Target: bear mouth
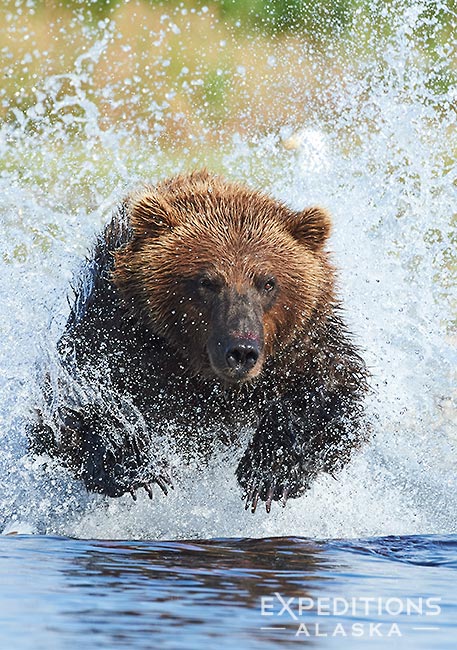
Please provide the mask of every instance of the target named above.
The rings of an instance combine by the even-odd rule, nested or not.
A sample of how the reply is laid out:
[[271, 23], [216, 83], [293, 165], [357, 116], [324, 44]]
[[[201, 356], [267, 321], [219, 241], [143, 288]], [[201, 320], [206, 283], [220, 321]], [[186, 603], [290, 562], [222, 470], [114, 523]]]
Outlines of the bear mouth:
[[260, 372], [260, 368], [258, 369], [256, 368], [250, 371], [235, 370], [231, 368], [220, 369], [216, 369], [212, 368], [214, 372], [218, 379], [222, 380], [224, 384], [230, 386], [243, 384], [253, 380], [258, 376]]

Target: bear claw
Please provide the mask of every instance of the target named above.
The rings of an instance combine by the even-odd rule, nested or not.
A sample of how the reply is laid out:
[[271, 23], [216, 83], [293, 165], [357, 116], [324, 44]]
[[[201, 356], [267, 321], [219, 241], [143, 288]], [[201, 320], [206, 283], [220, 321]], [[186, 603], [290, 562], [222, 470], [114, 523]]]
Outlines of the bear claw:
[[168, 486], [170, 489], [174, 489], [171, 479], [167, 476], [158, 476], [150, 482], [141, 482], [129, 488], [128, 491], [132, 497], [135, 502], [137, 498], [136, 490], [143, 488], [146, 492], [148, 496], [152, 501], [153, 497], [153, 492], [152, 483], [156, 483], [161, 490], [165, 495], [168, 495]]
[[286, 505], [290, 491], [290, 487], [286, 486], [282, 487], [275, 482], [274, 482], [269, 486], [257, 485], [251, 488], [245, 495], [245, 510], [251, 509], [252, 514], [256, 512], [259, 499], [265, 502], [266, 513], [270, 513], [273, 500], [278, 500], [283, 508]]

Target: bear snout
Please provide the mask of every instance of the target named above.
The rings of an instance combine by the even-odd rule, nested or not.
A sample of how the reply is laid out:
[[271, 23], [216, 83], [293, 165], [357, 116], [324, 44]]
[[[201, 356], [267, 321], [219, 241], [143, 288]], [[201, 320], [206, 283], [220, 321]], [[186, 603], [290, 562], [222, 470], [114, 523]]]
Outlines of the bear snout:
[[220, 293], [217, 300], [213, 304], [213, 309], [209, 318], [208, 338], [206, 348], [211, 368], [215, 375], [227, 383], [241, 383], [254, 378], [261, 372], [263, 364], [264, 346], [263, 316], [261, 303], [256, 291], [249, 288], [240, 293], [232, 287], [225, 287]]
[[229, 383], [240, 383], [253, 378], [259, 374], [262, 368], [262, 361], [263, 345], [260, 337], [252, 338], [236, 338], [228, 336], [226, 338], [210, 339], [207, 346], [207, 351], [211, 367], [214, 373], [220, 378]]
[[252, 370], [258, 361], [260, 354], [258, 343], [257, 340], [241, 339], [230, 344], [225, 355], [227, 364], [229, 368], [237, 373], [246, 373]]

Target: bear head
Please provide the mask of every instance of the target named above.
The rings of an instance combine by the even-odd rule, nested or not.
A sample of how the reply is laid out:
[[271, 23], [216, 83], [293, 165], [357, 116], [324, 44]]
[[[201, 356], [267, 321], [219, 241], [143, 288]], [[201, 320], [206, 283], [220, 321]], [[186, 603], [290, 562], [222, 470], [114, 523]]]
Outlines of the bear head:
[[329, 214], [321, 208], [313, 207], [296, 212], [267, 195], [203, 171], [176, 177], [153, 187], [147, 186], [127, 198], [125, 203], [132, 233], [129, 242], [115, 252], [113, 281], [138, 318], [148, 329], [164, 338], [185, 360], [193, 373], [206, 377], [217, 377], [226, 385], [242, 383], [259, 376], [266, 361], [305, 332], [317, 310], [324, 310], [333, 300], [334, 272], [323, 249], [331, 228]]

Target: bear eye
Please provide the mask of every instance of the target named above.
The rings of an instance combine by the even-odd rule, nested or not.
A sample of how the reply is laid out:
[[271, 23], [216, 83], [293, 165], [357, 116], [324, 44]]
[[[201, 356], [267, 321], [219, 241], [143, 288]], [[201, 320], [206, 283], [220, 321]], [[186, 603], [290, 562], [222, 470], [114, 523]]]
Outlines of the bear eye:
[[266, 293], [271, 293], [276, 287], [276, 282], [274, 278], [270, 278], [264, 283], [263, 287], [263, 291]]
[[214, 291], [216, 290], [218, 286], [217, 282], [210, 278], [206, 276], [200, 278], [199, 282], [199, 286], [204, 289], [206, 290], [210, 290]]

